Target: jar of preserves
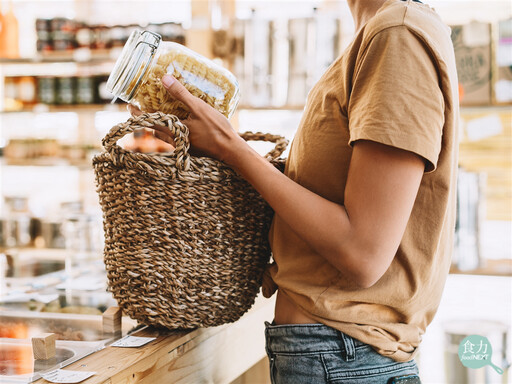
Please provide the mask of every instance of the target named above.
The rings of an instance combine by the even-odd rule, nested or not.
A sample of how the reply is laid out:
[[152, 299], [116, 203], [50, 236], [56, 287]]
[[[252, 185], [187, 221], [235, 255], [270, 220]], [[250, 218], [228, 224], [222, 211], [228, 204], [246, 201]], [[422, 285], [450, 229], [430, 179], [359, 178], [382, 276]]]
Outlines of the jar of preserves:
[[79, 76], [76, 80], [76, 102], [79, 104], [93, 104], [96, 99], [95, 78], [92, 76]]
[[37, 77], [37, 101], [44, 104], [56, 104], [57, 100], [57, 91], [56, 78], [54, 77], [47, 76], [43, 77]]
[[56, 98], [57, 104], [68, 105], [76, 103], [76, 78], [72, 77], [57, 77], [57, 91]]
[[190, 93], [206, 102], [228, 118], [232, 115], [238, 103], [240, 96], [238, 83], [233, 74], [221, 66], [178, 43], [174, 42], [162, 41], [161, 36], [152, 32], [135, 30], [131, 34], [122, 51], [107, 82], [107, 88], [115, 97], [137, 105], [143, 112], [153, 112], [160, 111], [164, 113], [176, 115], [180, 119], [186, 118], [190, 112], [184, 104], [172, 98], [162, 85], [161, 80], [164, 74], [171, 74], [186, 87]]

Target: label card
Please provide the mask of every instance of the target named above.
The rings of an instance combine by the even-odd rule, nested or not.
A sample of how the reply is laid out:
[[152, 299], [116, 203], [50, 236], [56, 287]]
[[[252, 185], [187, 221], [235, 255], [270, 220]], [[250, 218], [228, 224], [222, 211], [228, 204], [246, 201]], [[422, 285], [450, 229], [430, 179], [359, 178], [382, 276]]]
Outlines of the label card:
[[466, 126], [466, 130], [467, 136], [470, 141], [476, 141], [484, 139], [493, 136], [501, 134], [503, 131], [503, 127], [499, 115], [495, 114], [491, 114], [483, 117], [474, 119], [467, 121]]
[[44, 379], [53, 383], [78, 383], [96, 374], [96, 372], [74, 371], [58, 369], [53, 371], [42, 374], [41, 375]]
[[490, 44], [491, 39], [490, 32], [489, 24], [485, 23], [476, 22], [472, 22], [463, 26], [463, 41], [466, 46], [471, 47], [475, 47], [484, 46]]
[[141, 337], [131, 336], [128, 335], [110, 345], [116, 347], [121, 347], [136, 348], [144, 345], [156, 339], [155, 337]]

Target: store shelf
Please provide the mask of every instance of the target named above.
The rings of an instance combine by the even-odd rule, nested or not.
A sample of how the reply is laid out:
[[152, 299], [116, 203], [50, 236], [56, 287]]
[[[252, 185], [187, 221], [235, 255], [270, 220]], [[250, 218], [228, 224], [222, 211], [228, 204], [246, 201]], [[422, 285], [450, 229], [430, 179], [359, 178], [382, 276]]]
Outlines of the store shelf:
[[10, 159], [0, 158], [0, 167], [14, 166], [23, 167], [60, 167], [64, 166], [73, 167], [84, 170], [91, 169], [92, 171], [92, 164], [90, 160], [72, 160], [61, 158], [47, 158], [25, 159]]
[[305, 105], [295, 105], [273, 106], [258, 106], [244, 105], [240, 105], [239, 107], [238, 105], [238, 110], [247, 110], [264, 111], [269, 110], [267, 111], [280, 110], [303, 110], [305, 107]]
[[[512, 104], [496, 104], [497, 105], [461, 106], [460, 111], [461, 115], [470, 114], [491, 113], [495, 112], [500, 113], [512, 112]], [[305, 105], [300, 105], [266, 106], [262, 106], [240, 105], [237, 110], [303, 110], [305, 107]]]
[[461, 106], [460, 111], [461, 115], [472, 114], [498, 113], [512, 112], [512, 104], [495, 104], [497, 105], [474, 106]]
[[86, 113], [102, 111], [114, 111], [112, 112], [125, 111], [126, 109], [126, 103], [118, 103], [114, 104], [108, 103], [103, 104], [84, 104], [62, 105], [56, 105], [38, 104], [31, 106], [24, 107], [21, 109], [16, 110], [12, 110], [0, 111], [0, 113], [6, 113], [10, 114], [15, 113], [50, 113], [67, 112]]
[[112, 59], [99, 59], [84, 61], [75, 60], [55, 61], [35, 61], [27, 59], [28, 60], [2, 62], [0, 65], [0, 78], [30, 76], [28, 77], [49, 76], [57, 76], [61, 77], [72, 76], [76, 76], [82, 73], [97, 75], [110, 74], [116, 60]]
[[40, 53], [34, 57], [18, 58], [8, 59], [10, 58], [0, 58], [0, 65], [36, 64], [43, 63], [55, 63], [70, 62], [74, 63], [77, 62], [85, 64], [108, 61], [115, 61], [121, 50], [116, 48], [110, 49], [103, 49], [93, 50], [85, 48], [80, 49], [78, 49], [67, 51], [57, 51]]
[[482, 275], [491, 276], [499, 276], [512, 277], [512, 259], [487, 259], [482, 266], [475, 269], [469, 270], [461, 270], [454, 266], [451, 267], [450, 272], [452, 274]]

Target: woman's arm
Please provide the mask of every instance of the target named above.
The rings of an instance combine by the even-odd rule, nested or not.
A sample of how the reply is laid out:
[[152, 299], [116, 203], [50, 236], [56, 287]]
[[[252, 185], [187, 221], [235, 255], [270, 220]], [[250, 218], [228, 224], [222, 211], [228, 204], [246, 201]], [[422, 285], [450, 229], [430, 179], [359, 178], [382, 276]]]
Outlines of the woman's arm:
[[[411, 212], [425, 167], [423, 159], [414, 153], [370, 141], [361, 140], [355, 143], [351, 160], [343, 205], [332, 202], [310, 191], [288, 178], [252, 149], [234, 130], [227, 119], [201, 100], [193, 96], [178, 82], [165, 75], [162, 81], [170, 94], [187, 105], [192, 112], [191, 117], [183, 122], [189, 127], [191, 145], [197, 153], [213, 157], [223, 161], [232, 167], [252, 185], [272, 207], [277, 215], [289, 225], [309, 246], [326, 259], [346, 277], [362, 288], [370, 287], [378, 281], [388, 268], [398, 248]], [[172, 143], [166, 127], [155, 127], [155, 136]]]

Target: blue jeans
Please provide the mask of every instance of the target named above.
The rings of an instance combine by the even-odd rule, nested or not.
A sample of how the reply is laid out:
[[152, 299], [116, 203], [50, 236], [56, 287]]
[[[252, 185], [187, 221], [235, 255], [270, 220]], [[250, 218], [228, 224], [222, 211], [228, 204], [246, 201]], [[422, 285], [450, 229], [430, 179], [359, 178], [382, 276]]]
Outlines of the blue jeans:
[[408, 375], [418, 375], [418, 370], [414, 360], [407, 362], [397, 362], [390, 358], [380, 355], [370, 346], [350, 337], [339, 331], [322, 324], [274, 325], [265, 322], [266, 350], [269, 358], [271, 380], [273, 384], [320, 384], [324, 383], [335, 384], [388, 384], [392, 378]]

